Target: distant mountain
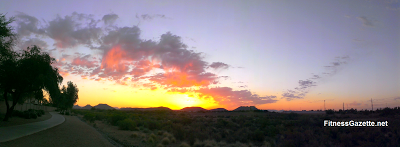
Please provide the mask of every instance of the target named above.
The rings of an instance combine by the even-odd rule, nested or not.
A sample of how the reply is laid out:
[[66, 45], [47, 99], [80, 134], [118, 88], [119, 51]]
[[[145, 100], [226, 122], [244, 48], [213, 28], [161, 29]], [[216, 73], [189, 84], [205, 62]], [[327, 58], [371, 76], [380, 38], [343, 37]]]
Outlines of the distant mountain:
[[212, 109], [208, 111], [218, 112], [222, 112], [229, 111], [224, 108], [215, 108], [217, 109]]
[[241, 106], [232, 111], [249, 111], [260, 110], [258, 109], [254, 106]]
[[186, 107], [182, 109], [180, 110], [182, 111], [193, 112], [204, 111], [208, 111], [206, 109], [199, 107]]
[[87, 104], [87, 105], [81, 108], [82, 109], [91, 109], [93, 107], [91, 105]]
[[120, 108], [120, 110], [131, 111], [135, 110], [146, 111], [163, 110], [172, 111], [170, 108], [166, 107], [159, 107], [145, 108], [133, 108], [127, 107], [129, 108]]
[[109, 110], [116, 109], [106, 104], [99, 104], [96, 106], [94, 106], [94, 108], [99, 109]]
[[83, 108], [78, 105], [74, 105], [72, 109], [81, 109]]

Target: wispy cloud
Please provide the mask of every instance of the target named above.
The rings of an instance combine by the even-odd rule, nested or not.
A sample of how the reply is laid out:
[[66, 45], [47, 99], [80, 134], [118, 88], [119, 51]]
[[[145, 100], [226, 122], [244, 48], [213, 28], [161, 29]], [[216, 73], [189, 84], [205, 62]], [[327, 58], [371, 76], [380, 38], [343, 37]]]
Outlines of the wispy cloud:
[[314, 74], [309, 78], [305, 80], [299, 80], [298, 82], [299, 86], [294, 88], [293, 90], [287, 89], [289, 90], [284, 91], [281, 96], [282, 96], [281, 99], [285, 99], [289, 101], [296, 99], [302, 99], [308, 94], [312, 87], [318, 86], [317, 85], [318, 81], [324, 78], [326, 78], [330, 77], [334, 75], [350, 60], [350, 56], [343, 56], [341, 57], [335, 57], [334, 61], [333, 63], [332, 61], [330, 65], [323, 66], [325, 67], [325, 71], [320, 74]]
[[364, 16], [360, 16], [362, 17], [357, 17], [362, 23], [364, 26], [370, 27], [374, 27], [375, 26], [370, 19]]
[[355, 101], [351, 103], [348, 103], [348, 105], [353, 106], [360, 106], [362, 104], [360, 103], [359, 103]]

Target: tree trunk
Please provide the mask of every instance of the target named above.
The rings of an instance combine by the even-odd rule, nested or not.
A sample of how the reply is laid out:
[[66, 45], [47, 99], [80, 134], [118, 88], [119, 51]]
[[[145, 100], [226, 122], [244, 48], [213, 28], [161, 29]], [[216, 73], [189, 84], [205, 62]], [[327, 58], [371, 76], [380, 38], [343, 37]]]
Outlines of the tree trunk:
[[4, 121], [8, 121], [9, 115], [9, 107], [10, 109], [7, 96], [7, 93], [8, 95], [7, 91], [4, 91], [3, 96], [5, 100], [6, 106], [6, 114], [3, 120]]
[[10, 107], [8, 102], [7, 93], [8, 92], [4, 92], [3, 97], [5, 98], [7, 109], [6, 114], [3, 120], [4, 121], [8, 121], [8, 119], [12, 116], [12, 112], [13, 112], [15, 105], [16, 107], [17, 102], [15, 101], [14, 100], [11, 107]]

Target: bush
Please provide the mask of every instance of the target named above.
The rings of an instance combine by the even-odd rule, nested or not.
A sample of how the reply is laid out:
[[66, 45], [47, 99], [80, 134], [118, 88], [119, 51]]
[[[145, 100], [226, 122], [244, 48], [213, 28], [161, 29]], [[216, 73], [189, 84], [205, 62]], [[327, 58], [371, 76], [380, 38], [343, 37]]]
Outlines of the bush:
[[184, 142], [182, 142], [179, 147], [190, 147], [190, 145], [188, 143]]
[[112, 116], [108, 118], [110, 119], [108, 120], [110, 124], [115, 126], [118, 125], [118, 123], [117, 125], [118, 121], [123, 120], [127, 117], [123, 114], [117, 113], [115, 113], [110, 115]]
[[84, 119], [86, 119], [88, 121], [93, 123], [95, 120], [95, 114], [91, 113], [87, 113], [84, 115]]
[[43, 110], [36, 110], [36, 113], [39, 114], [44, 115], [45, 113], [45, 111]]
[[23, 118], [28, 119], [30, 119], [30, 116], [28, 111], [24, 111], [23, 114]]
[[170, 144], [170, 140], [166, 137], [164, 137], [161, 142], [162, 142], [163, 145], [166, 145]]
[[334, 114], [334, 110], [326, 110], [326, 114], [330, 115]]
[[20, 111], [16, 110], [13, 110], [12, 116], [22, 117], [23, 118], [24, 117], [24, 113]]
[[37, 115], [35, 112], [29, 112], [29, 117], [35, 119], [37, 119], [38, 116]]
[[128, 118], [125, 119], [120, 121], [119, 120], [117, 124], [118, 124], [119, 129], [124, 130], [135, 130], [136, 128], [136, 123], [132, 120]]
[[129, 137], [134, 138], [136, 138], [140, 135], [136, 132], [135, 132]]
[[69, 115], [71, 114], [67, 111], [66, 113], [65, 111], [65, 115]]

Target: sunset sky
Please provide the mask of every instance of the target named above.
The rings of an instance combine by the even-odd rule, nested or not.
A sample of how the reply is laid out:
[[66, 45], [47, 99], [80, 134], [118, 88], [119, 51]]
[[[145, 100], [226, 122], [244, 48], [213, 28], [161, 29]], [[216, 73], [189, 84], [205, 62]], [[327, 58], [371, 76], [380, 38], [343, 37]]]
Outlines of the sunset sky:
[[31, 1], [15, 0], [0, 2], [0, 12], [9, 17], [15, 16], [14, 27], [20, 38], [16, 48], [21, 49], [31, 45], [38, 45], [59, 61], [54, 66], [59, 68], [64, 78], [63, 86], [70, 80], [79, 87], [79, 100], [77, 104], [81, 106], [105, 103], [115, 107], [156, 107], [161, 106], [177, 109], [192, 106], [199, 106], [207, 109], [223, 107], [232, 110], [239, 106], [255, 106], [260, 109], [289, 110], [309, 110], [324, 109], [324, 99], [326, 103], [326, 109], [341, 109], [344, 102], [346, 108], [371, 109], [371, 97], [375, 108], [400, 106], [400, 2], [393, 0], [356, 0], [352, 1], [344, 0], [327, 1], [313, 0], [298, 1], [242, 0], [217, 0], [127, 1], [110, 0], [104, 1], [87, 0], [83, 1]]

